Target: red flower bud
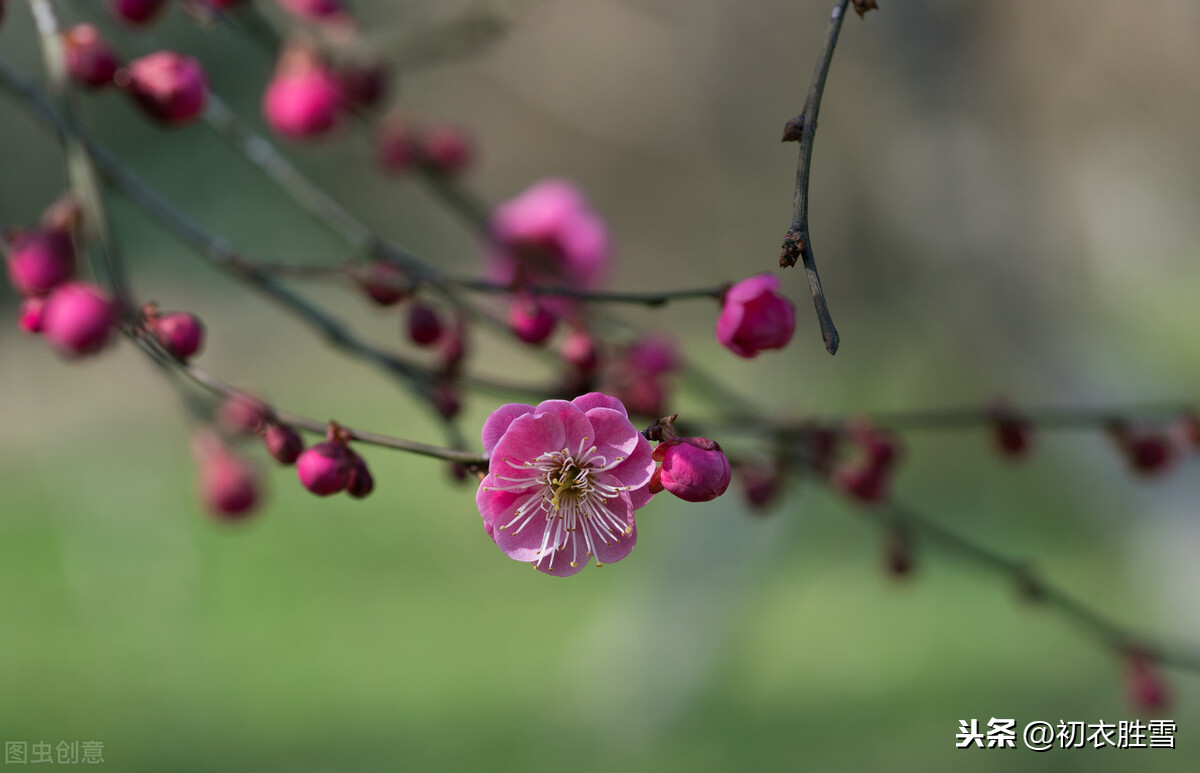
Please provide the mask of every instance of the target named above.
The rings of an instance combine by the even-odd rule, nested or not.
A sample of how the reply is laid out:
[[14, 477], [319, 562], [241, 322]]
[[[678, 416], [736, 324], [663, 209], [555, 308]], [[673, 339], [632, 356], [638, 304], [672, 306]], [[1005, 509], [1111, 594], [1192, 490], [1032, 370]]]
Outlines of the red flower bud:
[[227, 397], [220, 405], [217, 412], [217, 421], [222, 430], [228, 434], [244, 436], [257, 434], [261, 432], [266, 421], [266, 409], [260, 401], [248, 395], [239, 393]]
[[117, 82], [124, 87], [148, 116], [168, 126], [179, 126], [196, 119], [203, 111], [207, 102], [208, 89], [203, 69], [196, 59], [170, 51], [160, 51], [131, 62], [127, 70], [117, 73]]
[[63, 37], [67, 70], [73, 79], [86, 88], [95, 89], [111, 84], [119, 65], [119, 58], [101, 37], [96, 27], [90, 24], [79, 24], [67, 31]]
[[350, 454], [345, 446], [337, 442], [325, 441], [313, 445], [301, 454], [296, 463], [298, 477], [303, 486], [318, 496], [328, 496], [345, 489], [350, 478]]
[[407, 276], [403, 270], [394, 264], [386, 261], [378, 261], [370, 264], [366, 270], [365, 276], [360, 280], [360, 284], [363, 289], [374, 302], [382, 306], [390, 306], [399, 302], [411, 294], [412, 289]]
[[263, 437], [264, 444], [269, 454], [283, 465], [293, 465], [304, 450], [303, 441], [298, 433], [290, 427], [280, 424], [271, 424], [265, 431]]
[[781, 477], [778, 470], [769, 465], [746, 465], [739, 467], [738, 472], [743, 488], [745, 499], [752, 509], [761, 510], [766, 508], [775, 501], [780, 492], [782, 485]]
[[795, 308], [793, 303], [779, 293], [780, 283], [775, 275], [765, 274], [749, 278], [732, 286], [725, 294], [721, 313], [716, 324], [716, 336], [719, 342], [741, 357], [753, 358], [762, 350], [782, 348], [789, 342], [795, 330]]
[[377, 60], [371, 61], [350, 63], [340, 68], [337, 74], [345, 100], [352, 104], [367, 108], [377, 107], [387, 94], [391, 74], [385, 62]]
[[184, 312], [173, 312], [154, 318], [150, 323], [150, 327], [159, 343], [169, 352], [180, 360], [188, 360], [202, 349], [204, 341], [204, 326], [200, 319], [192, 314]]
[[427, 346], [433, 343], [441, 336], [442, 326], [439, 316], [434, 309], [422, 303], [418, 302], [413, 304], [409, 312], [407, 325], [409, 338], [418, 345]]
[[1168, 437], [1164, 434], [1147, 430], [1133, 429], [1122, 423], [1110, 428], [1113, 435], [1131, 468], [1137, 473], [1148, 476], [1160, 474], [1170, 467], [1175, 457], [1174, 449]]
[[164, 4], [164, 0], [109, 0], [109, 8], [116, 17], [131, 24], [139, 25], [149, 22], [154, 16], [158, 14]]
[[682, 438], [662, 443], [655, 451], [655, 456], [663, 461], [659, 475], [662, 487], [676, 496], [689, 502], [699, 502], [712, 500], [724, 493], [728, 487], [731, 477], [730, 463], [716, 442], [702, 438]]
[[375, 151], [376, 161], [384, 172], [391, 174], [397, 174], [410, 170], [417, 159], [417, 140], [408, 122], [401, 117], [391, 116], [380, 122], [375, 137]]
[[426, 131], [420, 139], [420, 148], [425, 162], [433, 169], [441, 174], [450, 175], [463, 171], [473, 160], [474, 153], [472, 145], [468, 137], [456, 128], [448, 126], [440, 126]]
[[590, 334], [583, 330], [575, 329], [570, 331], [564, 339], [560, 351], [563, 358], [569, 365], [580, 373], [589, 374], [595, 371], [599, 365], [599, 356], [594, 340]]
[[8, 275], [11, 283], [16, 290], [26, 296], [42, 296], [69, 280], [74, 270], [74, 249], [69, 233], [60, 230], [34, 229], [18, 234], [12, 241], [7, 263]]
[[210, 512], [221, 520], [239, 520], [251, 514], [260, 500], [259, 482], [256, 469], [250, 462], [227, 450], [223, 449], [208, 454], [200, 460], [200, 498]]
[[374, 490], [374, 480], [364, 460], [361, 456], [351, 453], [349, 473], [346, 490], [351, 497], [359, 499], [364, 498]]
[[343, 113], [343, 97], [340, 83], [332, 72], [314, 55], [304, 49], [290, 49], [282, 54], [279, 66], [264, 95], [263, 110], [266, 121], [278, 133], [290, 139], [307, 139], [319, 137], [333, 129]]
[[996, 445], [1002, 456], [1011, 459], [1017, 459], [1026, 455], [1031, 443], [1032, 427], [1028, 420], [1018, 415], [1006, 406], [997, 406], [992, 413], [992, 427]]
[[553, 332], [557, 324], [557, 317], [535, 298], [530, 296], [517, 296], [512, 301], [509, 311], [509, 324], [514, 333], [523, 341], [530, 344], [537, 345], [545, 342]]
[[72, 357], [94, 353], [102, 349], [109, 340], [118, 318], [117, 306], [106, 293], [93, 285], [81, 283], [69, 283], [58, 288], [48, 298], [43, 312], [42, 323], [45, 337], [60, 353]]

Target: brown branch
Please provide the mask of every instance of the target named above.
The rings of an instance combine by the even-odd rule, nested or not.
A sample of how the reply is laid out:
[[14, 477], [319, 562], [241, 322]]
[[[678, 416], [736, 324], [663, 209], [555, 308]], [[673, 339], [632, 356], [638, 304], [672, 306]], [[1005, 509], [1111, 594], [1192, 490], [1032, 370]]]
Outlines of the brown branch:
[[[161, 366], [174, 370], [210, 394], [223, 398], [243, 398], [261, 406], [268, 420], [320, 435], [325, 433], [330, 423], [306, 417], [280, 409], [255, 396], [238, 389], [198, 368], [172, 356], [159, 345], [152, 335], [137, 327], [129, 327], [123, 331], [139, 348]], [[364, 430], [356, 430], [339, 423], [347, 438], [368, 444], [458, 463], [470, 468], [486, 467], [488, 456], [466, 450], [446, 448]]]
[[821, 284], [812, 248], [808, 217], [809, 182], [813, 147], [820, 105], [833, 54], [849, 0], [839, 0], [833, 9], [821, 52], [818, 58], [809, 92], [802, 112], [785, 126], [784, 141], [798, 139], [800, 143], [794, 199], [793, 220], [783, 242], [779, 263], [781, 267], [791, 267], [802, 260], [825, 346], [829, 354], [835, 354], [839, 346], [839, 336], [831, 317]]

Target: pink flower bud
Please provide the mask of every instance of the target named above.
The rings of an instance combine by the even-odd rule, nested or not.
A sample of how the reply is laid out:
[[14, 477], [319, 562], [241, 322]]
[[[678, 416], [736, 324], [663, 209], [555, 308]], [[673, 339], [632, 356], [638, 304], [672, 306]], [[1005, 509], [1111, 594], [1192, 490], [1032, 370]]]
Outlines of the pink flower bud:
[[44, 328], [44, 316], [45, 298], [30, 297], [23, 300], [19, 308], [18, 321], [18, 328], [23, 332], [30, 334], [40, 334]]
[[469, 138], [458, 129], [448, 126], [439, 126], [425, 132], [420, 141], [423, 158], [430, 167], [441, 174], [450, 175], [463, 171], [473, 160], [474, 150]]
[[328, 133], [340, 119], [343, 108], [343, 97], [338, 80], [315, 55], [303, 49], [284, 51], [277, 70], [264, 95], [263, 110], [267, 123], [278, 133], [290, 139], [312, 139]]
[[407, 277], [403, 270], [394, 264], [386, 261], [378, 261], [370, 264], [367, 268], [365, 276], [360, 280], [361, 287], [374, 302], [382, 306], [391, 306], [401, 301], [411, 293], [412, 289]]
[[202, 349], [204, 341], [204, 326], [200, 319], [192, 314], [184, 312], [173, 312], [154, 319], [150, 324], [156, 339], [165, 349], [180, 360], [187, 360]]
[[64, 355], [73, 357], [97, 352], [108, 342], [118, 318], [118, 309], [110, 297], [96, 286], [83, 283], [71, 283], [60, 286], [48, 297], [44, 310], [42, 322], [45, 338]]
[[298, 433], [290, 427], [280, 424], [271, 424], [265, 431], [263, 437], [264, 445], [271, 456], [284, 465], [294, 464], [304, 449], [303, 441]]
[[442, 332], [442, 325], [436, 310], [420, 302], [413, 304], [409, 312], [407, 323], [409, 339], [418, 345], [427, 346], [435, 342], [440, 336]]
[[537, 345], [545, 342], [553, 332], [557, 324], [557, 317], [548, 310], [544, 304], [530, 296], [517, 296], [512, 301], [509, 311], [509, 325], [518, 338], [527, 343]]
[[158, 14], [164, 4], [164, 0], [109, 0], [109, 8], [114, 15], [125, 22], [137, 25], [146, 23]]
[[1128, 656], [1126, 664], [1126, 693], [1131, 708], [1138, 713], [1157, 713], [1168, 707], [1170, 703], [1169, 689], [1161, 674], [1150, 659], [1144, 653], [1135, 652]]
[[663, 488], [678, 497], [690, 502], [711, 501], [725, 492], [731, 480], [731, 469], [729, 461], [716, 442], [702, 438], [680, 438], [675, 440], [662, 443], [655, 450], [653, 456], [662, 462], [659, 478]]
[[791, 301], [778, 293], [780, 282], [774, 275], [763, 274], [746, 279], [732, 286], [726, 293], [716, 327], [716, 337], [719, 342], [741, 357], [753, 358], [761, 351], [781, 348], [789, 342], [795, 329], [795, 307]]
[[368, 496], [374, 490], [374, 480], [363, 458], [351, 452], [351, 456], [346, 491], [349, 496], [358, 499]]
[[111, 84], [119, 65], [119, 58], [101, 37], [96, 27], [90, 24], [79, 24], [67, 31], [63, 37], [67, 70], [75, 81], [87, 88], [94, 89]]
[[244, 436], [253, 435], [261, 432], [266, 420], [266, 409], [260, 401], [248, 395], [238, 393], [229, 396], [222, 402], [217, 411], [217, 422], [223, 431], [231, 435]]
[[200, 461], [200, 498], [208, 510], [216, 517], [223, 520], [239, 520], [251, 514], [260, 500], [260, 487], [256, 469], [250, 462], [227, 450], [223, 449], [203, 456]]
[[35, 229], [20, 233], [12, 241], [7, 264], [9, 279], [15, 289], [26, 296], [43, 296], [68, 280], [74, 271], [74, 248], [69, 234], [63, 231], [43, 229]]
[[594, 372], [599, 367], [599, 356], [594, 340], [590, 334], [583, 330], [573, 329], [567, 335], [563, 341], [561, 349], [561, 356], [574, 369], [585, 374]]
[[375, 136], [375, 154], [377, 163], [384, 172], [391, 174], [398, 174], [410, 170], [416, 162], [418, 149], [415, 135], [409, 123], [401, 117], [390, 116], [381, 121]]
[[345, 489], [349, 480], [351, 459], [347, 448], [342, 444], [330, 441], [323, 441], [310, 447], [301, 454], [296, 463], [298, 477], [303, 486], [318, 496], [328, 496]]
[[124, 87], [148, 116], [168, 126], [184, 125], [200, 116], [206, 106], [208, 90], [205, 75], [199, 62], [193, 58], [170, 51], [159, 51], [131, 62], [126, 71], [117, 73], [117, 82]]
[[585, 288], [595, 285], [606, 267], [611, 251], [608, 229], [603, 220], [591, 210], [585, 197], [577, 186], [563, 180], [545, 180], [534, 185], [518, 196], [498, 206], [493, 213], [491, 231], [496, 248], [491, 253], [490, 276], [500, 282], [511, 282], [519, 278], [534, 281], [550, 281]]
[[992, 413], [992, 428], [996, 446], [1001, 455], [1009, 459], [1018, 459], [1024, 457], [1028, 451], [1031, 443], [1032, 427], [1027, 419], [1015, 413], [1006, 406], [997, 406]]
[[319, 22], [339, 16], [345, 13], [344, 3], [339, 0], [277, 0], [278, 5], [286, 11], [303, 20]]

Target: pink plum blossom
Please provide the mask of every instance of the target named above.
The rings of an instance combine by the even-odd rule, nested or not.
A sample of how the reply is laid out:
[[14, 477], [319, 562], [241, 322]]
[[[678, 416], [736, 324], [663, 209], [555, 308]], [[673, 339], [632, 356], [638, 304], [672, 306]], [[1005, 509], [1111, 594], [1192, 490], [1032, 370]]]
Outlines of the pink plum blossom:
[[727, 291], [716, 327], [716, 339], [740, 357], [753, 358], [762, 350], [783, 348], [790, 340], [795, 329], [795, 306], [790, 300], [779, 294], [780, 283], [777, 277], [769, 274], [762, 274], [744, 280], [734, 285]]
[[489, 469], [478, 490], [477, 502], [486, 530], [504, 553], [514, 560], [531, 562], [540, 571], [565, 577], [577, 573], [593, 557], [599, 566], [620, 560], [630, 554], [638, 540], [634, 512], [650, 501], [649, 483], [655, 467], [648, 441], [633, 427], [620, 400], [594, 391], [569, 401], [549, 400], [538, 405], [512, 404], [501, 406], [484, 422], [481, 441], [490, 458]]
[[537, 183], [521, 194], [497, 207], [491, 221], [492, 234], [497, 245], [491, 256], [491, 273], [496, 280], [506, 282], [520, 280], [571, 284], [584, 287], [593, 286], [599, 279], [610, 257], [610, 241], [607, 227], [601, 218], [592, 211], [583, 193], [571, 182], [551, 179]]

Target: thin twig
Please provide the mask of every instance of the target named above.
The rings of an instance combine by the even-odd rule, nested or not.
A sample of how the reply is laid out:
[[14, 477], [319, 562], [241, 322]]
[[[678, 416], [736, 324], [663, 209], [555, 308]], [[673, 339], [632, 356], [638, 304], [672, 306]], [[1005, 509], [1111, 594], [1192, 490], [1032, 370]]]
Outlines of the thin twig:
[[1200, 652], [1180, 646], [1168, 646], [1137, 633], [1111, 620], [1101, 611], [1079, 600], [1068, 592], [1046, 580], [1034, 571], [1031, 562], [1010, 557], [950, 529], [906, 505], [891, 502], [879, 515], [877, 522], [884, 527], [900, 525], [912, 532], [922, 533], [931, 541], [979, 566], [1010, 579], [1023, 598], [1051, 609], [1074, 623], [1086, 634], [1102, 643], [1121, 656], [1134, 651], [1157, 662], [1187, 671], [1200, 672]]
[[[158, 364], [182, 375], [190, 381], [213, 395], [223, 398], [243, 398], [252, 401], [261, 407], [269, 420], [320, 435], [326, 432], [330, 422], [324, 422], [280, 409], [254, 396], [240, 390], [196, 367], [173, 357], [154, 341], [153, 337], [138, 329], [130, 328], [125, 330], [127, 336]], [[363, 443], [454, 462], [473, 468], [485, 467], [488, 460], [486, 455], [464, 450], [441, 447], [378, 433], [350, 428], [339, 423], [339, 428], [345, 432], [347, 438]]]
[[813, 147], [820, 105], [833, 54], [849, 0], [839, 0], [833, 9], [821, 52], [818, 58], [809, 92], [802, 113], [788, 122], [784, 140], [793, 138], [798, 127], [800, 146], [797, 163], [793, 218], [790, 228], [785, 237], [779, 262], [781, 267], [790, 267], [802, 260], [825, 345], [830, 354], [835, 354], [839, 346], [839, 336], [831, 317], [821, 284], [812, 248], [808, 217], [809, 182]]
[[98, 256], [97, 263], [103, 266], [113, 293], [126, 313], [133, 310], [129, 285], [119, 250], [113, 237], [89, 152], [85, 145], [79, 141], [79, 125], [71, 104], [65, 60], [66, 53], [61, 30], [53, 4], [50, 0], [28, 0], [35, 20], [49, 86], [48, 91], [61, 117], [62, 126], [59, 135], [63, 146], [70, 186], [83, 210], [83, 233], [87, 250]]

